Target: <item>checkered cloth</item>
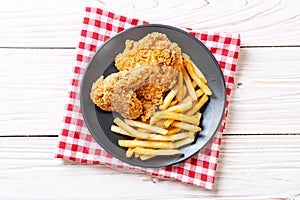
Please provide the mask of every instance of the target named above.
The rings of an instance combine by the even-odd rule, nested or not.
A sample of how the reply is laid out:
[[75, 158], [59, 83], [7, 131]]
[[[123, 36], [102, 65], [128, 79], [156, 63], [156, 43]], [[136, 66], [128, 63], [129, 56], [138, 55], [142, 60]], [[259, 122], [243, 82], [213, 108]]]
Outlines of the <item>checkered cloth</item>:
[[86, 7], [85, 12], [85, 16], [83, 22], [76, 60], [68, 93], [62, 125], [55, 154], [55, 158], [63, 158], [81, 163], [96, 164], [102, 164], [118, 168], [123, 168], [140, 171], [150, 175], [155, 176], [174, 179], [181, 182], [195, 185], [211, 189], [214, 182], [222, 134], [225, 126], [225, 122], [228, 112], [229, 99], [234, 81], [234, 74], [236, 70], [236, 66], [239, 53], [240, 39], [239, 34], [201, 31], [183, 28], [182, 29], [186, 31], [203, 42], [210, 50], [218, 61], [224, 76], [226, 82], [227, 96], [226, 109], [222, 123], [216, 135], [205, 148], [191, 158], [176, 165], [159, 168], [145, 168], [133, 166], [123, 162], [110, 155], [102, 148], [97, 143], [89, 132], [84, 122], [81, 111], [80, 104], [80, 84], [88, 64], [92, 56], [103, 43], [116, 34], [126, 29], [137, 25], [148, 24], [148, 22], [119, 15], [97, 8]]

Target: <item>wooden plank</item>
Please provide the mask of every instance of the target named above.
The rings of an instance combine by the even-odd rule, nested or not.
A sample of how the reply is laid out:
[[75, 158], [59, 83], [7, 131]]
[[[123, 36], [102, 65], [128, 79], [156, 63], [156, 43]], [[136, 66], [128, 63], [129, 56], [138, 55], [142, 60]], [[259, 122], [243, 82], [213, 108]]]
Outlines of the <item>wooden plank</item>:
[[80, 28], [82, 20], [83, 9], [84, 5], [91, 5], [106, 9], [117, 13], [146, 20], [150, 22], [191, 27], [196, 29], [232, 32], [238, 32], [242, 34], [242, 46], [257, 46], [300, 45], [300, 19], [299, 14], [300, 2], [296, 0], [267, 1], [261, 0], [254, 0], [242, 1], [228, 0], [223, 2], [217, 1], [189, 1], [182, 3], [182, 0], [173, 0], [171, 6], [169, 0], [159, 0], [155, 1], [149, 0], [140, 1], [136, 0], [127, 1], [111, 0], [90, 0], [86, 1], [74, 0], [61, 1], [57, 0], [48, 1], [44, 0], [31, 0], [27, 1], [17, 0], [11, 0], [0, 6], [0, 47], [76, 47]]
[[74, 47], [76, 46], [83, 17], [84, 5], [83, 1], [77, 0], [65, 0], [67, 1], [53, 0], [49, 1], [45, 0], [34, 0], [26, 1], [18, 0], [11, 0], [1, 5], [0, 10], [0, 47]]
[[105, 199], [169, 199], [173, 197], [177, 199], [268, 199], [298, 199], [300, 195], [300, 148], [300, 135], [270, 136], [260, 135], [262, 136], [225, 136], [222, 143], [215, 187], [212, 191], [172, 181], [155, 178], [135, 172], [126, 173], [120, 169], [116, 170], [100, 165], [78, 165], [74, 163], [64, 163], [59, 159], [53, 159], [53, 153], [57, 138], [17, 138], [0, 138], [0, 186], [0, 199]]
[[300, 133], [300, 80], [299, 59], [297, 58], [300, 52], [300, 48], [252, 48], [248, 49], [241, 49], [240, 59], [237, 66], [236, 80], [231, 101], [226, 133], [231, 134], [245, 134], [294, 133]]
[[41, 131], [44, 134], [58, 134], [59, 125], [62, 117], [65, 99], [67, 95], [67, 85], [69, 84], [73, 65], [73, 60], [75, 60], [75, 49], [68, 50], [62, 49], [48, 50], [30, 49], [0, 49], [0, 72], [1, 76], [0, 81], [0, 92], [1, 96], [0, 101], [0, 135], [4, 135], [6, 130], [9, 135], [22, 134], [39, 134]]
[[[0, 135], [19, 135], [58, 134], [59, 125], [61, 120], [64, 106], [64, 101], [67, 94], [67, 87], [72, 69], [75, 51], [76, 50], [70, 49], [0, 49], [0, 65], [5, 67], [0, 68], [1, 79], [0, 80], [0, 92], [1, 96], [0, 101]], [[300, 85], [300, 74], [298, 60], [298, 56], [300, 53], [300, 48], [245, 48], [241, 50], [236, 77], [236, 82], [231, 101], [229, 114], [225, 134], [271, 134], [300, 133], [300, 95], [299, 91]]]

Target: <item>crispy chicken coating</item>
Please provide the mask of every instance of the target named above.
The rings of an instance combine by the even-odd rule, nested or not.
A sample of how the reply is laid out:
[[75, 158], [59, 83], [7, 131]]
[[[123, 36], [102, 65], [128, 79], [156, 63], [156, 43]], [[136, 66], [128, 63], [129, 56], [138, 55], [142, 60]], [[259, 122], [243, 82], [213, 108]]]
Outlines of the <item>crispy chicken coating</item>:
[[111, 74], [104, 79], [104, 77], [102, 76], [93, 83], [90, 95], [90, 97], [95, 104], [102, 109], [108, 111], [112, 111], [111, 104], [111, 94], [115, 84], [121, 77], [127, 73], [128, 72], [124, 71], [123, 72]]
[[117, 69], [121, 71], [126, 70], [131, 70], [139, 66], [146, 65], [155, 65], [160, 64], [166, 66], [170, 66], [175, 69], [179, 70], [183, 63], [181, 53], [181, 48], [176, 43], [172, 43], [167, 37], [166, 35], [161, 33], [155, 32], [147, 35], [143, 38], [137, 42], [132, 40], [126, 40], [125, 46], [126, 46], [124, 51], [116, 56], [115, 63]]
[[[149, 119], [153, 113], [153, 108], [150, 108], [149, 102], [153, 105], [159, 105], [163, 100], [166, 91], [167, 91], [175, 85], [178, 72], [172, 68], [167, 66], [150, 66], [149, 65], [140, 67], [130, 71], [129, 70], [127, 75], [122, 77], [114, 86], [114, 89], [112, 94], [111, 99], [112, 108], [119, 113], [124, 117], [129, 118], [133, 118], [131, 112], [137, 115], [137, 110], [133, 111], [132, 108], [136, 109], [136, 105], [137, 101], [132, 101], [136, 99], [136, 98], [140, 100], [143, 109], [138, 111], [141, 115], [145, 115], [144, 119]], [[168, 75], [173, 78], [165, 77]], [[152, 114], [147, 113], [149, 110]], [[147, 105], [143, 103], [147, 101]], [[131, 105], [131, 107], [128, 106]]]
[[103, 75], [97, 80], [93, 83], [92, 89], [90, 95], [90, 97], [95, 104], [102, 109], [108, 111], [118, 111], [125, 117], [126, 115], [126, 117], [134, 119], [138, 117], [143, 113], [143, 109], [142, 102], [137, 98], [137, 94], [135, 92], [131, 93], [128, 93], [127, 96], [128, 102], [122, 102], [122, 105], [125, 105], [126, 109], [127, 110], [123, 111], [115, 110], [119, 108], [120, 107], [116, 107], [116, 108], [112, 106], [112, 95], [114, 91], [115, 86], [117, 82], [129, 73], [128, 71], [121, 71], [123, 72], [113, 73], [111, 74], [104, 79]]
[[170, 41], [165, 34], [154, 32], [147, 35], [139, 41], [127, 40], [125, 45], [127, 45], [123, 52], [117, 55], [115, 61], [115, 65], [120, 72], [112, 74], [105, 78], [101, 76], [93, 85], [91, 95], [92, 101], [103, 110], [111, 111], [115, 111], [119, 113], [124, 117], [134, 119], [139, 118], [143, 121], [148, 120], [154, 113], [157, 105], [161, 104], [166, 93], [170, 89], [175, 85], [178, 75], [178, 73], [183, 65], [183, 61], [180, 48], [177, 44]]

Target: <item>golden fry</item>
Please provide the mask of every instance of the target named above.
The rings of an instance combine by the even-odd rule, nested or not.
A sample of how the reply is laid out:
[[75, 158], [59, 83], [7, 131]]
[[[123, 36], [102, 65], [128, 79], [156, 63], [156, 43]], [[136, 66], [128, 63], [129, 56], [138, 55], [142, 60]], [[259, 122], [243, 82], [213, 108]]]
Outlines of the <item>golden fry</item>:
[[179, 102], [177, 100], [173, 100], [169, 105], [169, 107], [171, 107], [177, 104]]
[[160, 111], [158, 112], [157, 112], [152, 116], [150, 120], [150, 124], [153, 124], [159, 120], [163, 118], [170, 119], [172, 119], [180, 121], [187, 122], [189, 123], [198, 125], [199, 124], [199, 120], [197, 118], [183, 114], [167, 111]]
[[195, 81], [192, 81], [192, 84], [193, 88], [196, 88], [197, 84]]
[[[203, 91], [200, 89], [199, 89], [194, 93], [196, 93], [196, 97], [198, 98], [203, 95]], [[192, 100], [191, 96], [187, 96], [183, 101], [183, 103], [187, 102], [188, 101], [192, 101]]]
[[[174, 148], [179, 148], [186, 145], [191, 144], [194, 140], [195, 138], [193, 133], [192, 132], [191, 136], [181, 140], [174, 143], [172, 144], [176, 147]], [[145, 160], [155, 157], [155, 155], [145, 155], [141, 154], [140, 157], [141, 160]]]
[[203, 91], [201, 89], [197, 89], [199, 90], [196, 90], [196, 94], [197, 98], [198, 98], [203, 95]]
[[144, 154], [140, 155], [140, 159], [143, 160], [147, 160], [151, 158], [155, 157], [155, 155], [142, 155]]
[[173, 121], [172, 126], [186, 130], [196, 132], [201, 131], [201, 128], [192, 124], [185, 123], [181, 122], [176, 122], [178, 121], [174, 122]]
[[191, 77], [197, 84], [204, 93], [208, 95], [211, 95], [212, 93], [208, 86], [196, 75], [191, 65], [192, 64], [188, 64], [186, 67]]
[[190, 63], [192, 66], [195, 72], [204, 83], [207, 83], [207, 81], [205, 77], [198, 67], [196, 65], [187, 54], [183, 53], [183, 57], [185, 61], [186, 62]]
[[118, 140], [118, 144], [123, 147], [127, 147], [131, 148], [136, 147], [155, 148], [155, 149], [168, 148], [175, 148], [174, 143], [170, 142], [154, 141], [136, 140]]
[[179, 128], [172, 128], [168, 130], [168, 134], [166, 135], [170, 135], [178, 133], [181, 129]]
[[183, 154], [183, 152], [179, 150], [173, 149], [150, 149], [138, 147], [137, 147], [133, 149], [134, 152], [139, 154], [150, 155], [170, 155]]
[[160, 134], [165, 135], [169, 132], [167, 130], [156, 126], [154, 126], [141, 122], [128, 119], [126, 119], [124, 120], [127, 125], [135, 127], [141, 128], [152, 131], [155, 133], [159, 133]]
[[167, 111], [181, 113], [185, 111], [190, 109], [193, 105], [193, 103], [191, 99], [190, 102], [188, 98], [187, 100], [188, 96], [182, 103], [168, 108]]
[[[209, 88], [206, 84], [206, 79], [204, 80], [203, 81], [195, 71], [194, 67], [193, 67], [192, 63], [187, 60], [185, 63], [185, 66], [188, 72], [191, 77], [203, 91], [205, 94], [210, 95], [212, 94], [211, 90]], [[203, 74], [202, 76], [204, 77]]]
[[179, 73], [178, 82], [178, 94], [176, 96], [178, 101], [181, 102], [182, 102], [183, 98], [183, 76], [182, 72]]
[[174, 97], [175, 97], [178, 92], [178, 89], [172, 89], [166, 96], [164, 100], [162, 106], [161, 104], [159, 108], [163, 110], [167, 109], [167, 108], [172, 101]]
[[132, 157], [133, 153], [133, 148], [128, 148], [126, 152], [126, 157], [128, 158]]
[[149, 134], [141, 132], [139, 132], [134, 129], [128, 125], [119, 118], [115, 118], [114, 120], [114, 124], [115, 122], [119, 127], [125, 131], [130, 134], [130, 136], [142, 139], [147, 139], [149, 136]]
[[[173, 143], [175, 147], [175, 148], [179, 148], [186, 145], [190, 144], [194, 141], [195, 137], [193, 136], [192, 136], [181, 140], [174, 143]], [[140, 157], [141, 160], [145, 160], [155, 157], [155, 155], [145, 155], [141, 154]]]
[[134, 152], [135, 158], [139, 158], [140, 156], [140, 154], [136, 152]]
[[182, 97], [184, 98], [186, 96], [187, 92], [187, 88], [184, 84], [183, 88]]
[[[183, 139], [187, 137], [189, 137], [188, 133], [184, 132], [185, 133], [180, 133], [172, 135], [161, 135], [157, 134], [145, 133], [147, 136], [148, 140], [163, 141], [175, 141]], [[111, 127], [111, 131], [117, 133], [121, 134], [122, 135], [129, 136], [133, 136], [131, 135], [119, 127], [112, 125]]]
[[149, 140], [162, 141], [175, 141], [180, 140], [182, 139], [190, 136], [189, 133], [185, 132], [181, 133], [179, 133], [171, 135], [165, 135], [165, 136], [163, 135], [153, 134], [152, 137], [149, 138]]
[[159, 120], [161, 121], [157, 121], [154, 125], [161, 128], [164, 128], [164, 120]]
[[111, 125], [111, 130], [112, 132], [127, 136], [131, 136], [129, 133], [119, 127], [115, 125]]
[[188, 137], [182, 140], [178, 141], [174, 143], [175, 148], [179, 148], [188, 144], [190, 144], [194, 141], [195, 137], [193, 135], [192, 137]]
[[149, 133], [153, 133], [153, 131], [141, 128], [137, 128], [135, 129], [139, 132]]
[[193, 86], [190, 78], [188, 74], [184, 68], [183, 67], [182, 71], [184, 79], [185, 80], [187, 89], [192, 99], [193, 100], [197, 100], [197, 99], [194, 87]]
[[172, 119], [167, 119], [164, 123], [164, 127], [167, 128], [172, 124], [174, 120]]
[[207, 102], [208, 98], [208, 97], [206, 94], [202, 96], [199, 100], [193, 107], [193, 108], [190, 109], [186, 114], [186, 115], [190, 116], [194, 115], [197, 111], [199, 111], [200, 108]]

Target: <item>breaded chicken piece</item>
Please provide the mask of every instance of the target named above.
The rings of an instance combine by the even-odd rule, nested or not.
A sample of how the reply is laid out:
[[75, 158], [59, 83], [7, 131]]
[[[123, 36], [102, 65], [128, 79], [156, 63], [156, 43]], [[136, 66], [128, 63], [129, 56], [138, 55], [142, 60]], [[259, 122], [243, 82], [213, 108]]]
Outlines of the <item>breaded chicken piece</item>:
[[121, 77], [127, 73], [128, 72], [124, 71], [123, 72], [111, 74], [104, 79], [104, 76], [102, 76], [93, 83], [90, 95], [90, 97], [95, 104], [102, 109], [108, 111], [112, 111], [111, 104], [111, 94], [115, 84]]
[[108, 111], [115, 111], [120, 112], [121, 115], [128, 118], [135, 119], [139, 117], [143, 112], [143, 108], [142, 103], [137, 97], [137, 95], [135, 92], [128, 94], [130, 93], [127, 94], [128, 102], [122, 102], [122, 105], [127, 108], [127, 112], [123, 111], [123, 112], [118, 110], [119, 107], [117, 107], [113, 106], [112, 99], [112, 94], [114, 93], [114, 89], [117, 82], [129, 73], [128, 71], [121, 71], [123, 72], [113, 73], [111, 74], [104, 79], [103, 75], [97, 80], [93, 83], [92, 89], [90, 95], [90, 97], [95, 104], [102, 109]]
[[121, 71], [126, 70], [131, 70], [139, 66], [148, 65], [155, 65], [160, 64], [166, 66], [170, 66], [175, 69], [179, 70], [183, 64], [181, 53], [181, 49], [177, 44], [170, 41], [165, 34], [154, 32], [152, 33], [147, 35], [139, 41], [127, 40], [125, 44], [126, 47], [124, 51], [116, 56], [115, 63], [117, 69]]
[[[129, 105], [138, 103], [135, 101], [133, 102], [131, 98], [133, 97], [139, 99], [142, 103], [142, 111], [141, 115], [145, 116], [144, 119], [149, 119], [153, 114], [153, 108], [150, 109], [151, 105], [148, 104], [150, 103], [153, 105], [159, 105], [163, 100], [166, 91], [167, 91], [175, 85], [178, 73], [177, 71], [170, 67], [166, 66], [142, 66], [130, 71], [124, 76], [115, 84], [111, 100], [112, 106], [114, 110], [120, 113], [123, 117], [127, 117], [132, 116], [131, 112], [135, 112], [137, 111], [132, 111], [132, 107], [136, 109], [137, 105], [127, 106]], [[144, 103], [147, 101], [147, 104]]]
[[158, 104], [153, 104], [153, 102], [145, 99], [141, 99], [143, 106], [143, 112], [140, 117], [143, 122], [145, 122], [152, 117], [156, 110], [157, 106], [156, 105]]

